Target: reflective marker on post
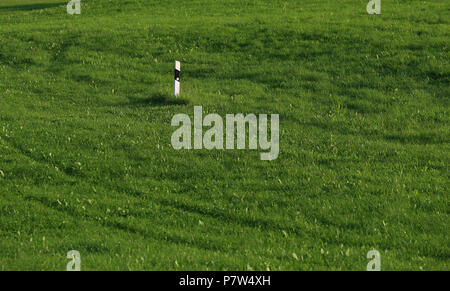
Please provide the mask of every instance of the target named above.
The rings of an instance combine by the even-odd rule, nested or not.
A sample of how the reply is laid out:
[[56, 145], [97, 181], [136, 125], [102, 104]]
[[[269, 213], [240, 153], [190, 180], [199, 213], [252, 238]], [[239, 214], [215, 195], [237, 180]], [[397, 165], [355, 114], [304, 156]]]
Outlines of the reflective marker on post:
[[180, 94], [180, 63], [179, 61], [175, 61], [175, 73], [174, 80], [175, 78], [174, 85], [174, 94], [175, 96], [179, 96]]

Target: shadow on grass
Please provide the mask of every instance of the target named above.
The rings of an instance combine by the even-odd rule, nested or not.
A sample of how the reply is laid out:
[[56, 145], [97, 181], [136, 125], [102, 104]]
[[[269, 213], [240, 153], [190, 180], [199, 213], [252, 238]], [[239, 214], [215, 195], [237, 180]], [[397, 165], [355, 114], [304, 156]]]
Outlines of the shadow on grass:
[[176, 98], [167, 94], [159, 92], [155, 93], [154, 93], [148, 98], [142, 98], [128, 97], [129, 101], [128, 103], [125, 103], [121, 105], [128, 106], [137, 107], [158, 106], [181, 105], [186, 105], [190, 102], [188, 100], [180, 97]]
[[69, 1], [65, 2], [51, 3], [28, 4], [22, 5], [4, 6], [0, 6], [0, 11], [26, 11], [43, 9], [56, 7], [64, 5], [65, 7]]

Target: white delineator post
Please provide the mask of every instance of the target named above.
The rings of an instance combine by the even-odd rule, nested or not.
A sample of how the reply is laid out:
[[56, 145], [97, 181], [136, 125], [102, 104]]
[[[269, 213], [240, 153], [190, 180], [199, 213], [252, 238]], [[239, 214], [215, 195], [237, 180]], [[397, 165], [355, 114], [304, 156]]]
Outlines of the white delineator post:
[[180, 95], [180, 63], [179, 61], [175, 61], [175, 68], [174, 85], [174, 94], [176, 97]]

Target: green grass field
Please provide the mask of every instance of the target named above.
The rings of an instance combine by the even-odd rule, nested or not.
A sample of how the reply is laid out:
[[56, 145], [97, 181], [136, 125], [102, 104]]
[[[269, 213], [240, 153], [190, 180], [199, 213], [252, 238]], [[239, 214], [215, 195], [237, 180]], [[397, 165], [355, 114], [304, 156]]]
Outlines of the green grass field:
[[[80, 251], [83, 270], [366, 270], [368, 250], [380, 250], [382, 270], [448, 270], [450, 261], [450, 227], [449, 170], [450, 154], [449, 76], [450, 1], [382, 0], [382, 15], [367, 15], [366, 0], [325, 1], [309, 0], [176, 0], [82, 0], [82, 15], [67, 15], [65, 0], [0, 0], [0, 270], [66, 270], [68, 250]], [[261, 161], [257, 150], [173, 150], [170, 140], [175, 128], [169, 124], [175, 113], [193, 114], [193, 105], [202, 105], [204, 113], [280, 114], [280, 155], [275, 161]], [[182, 61], [182, 99], [173, 99], [173, 61]]]

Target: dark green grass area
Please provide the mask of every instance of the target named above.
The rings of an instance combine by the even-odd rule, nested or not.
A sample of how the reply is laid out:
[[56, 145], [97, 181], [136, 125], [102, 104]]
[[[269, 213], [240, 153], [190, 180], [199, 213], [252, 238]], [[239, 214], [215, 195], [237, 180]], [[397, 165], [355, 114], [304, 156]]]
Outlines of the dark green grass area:
[[[380, 250], [382, 270], [448, 270], [450, 261], [449, 220], [449, 132], [449, 63], [450, 1], [406, 1], [382, 0], [382, 15], [368, 15], [365, 10], [368, 0], [324, 1], [265, 0], [82, 1], [82, 15], [68, 15], [62, 1], [34, 1], [4, 0], [0, 5], [0, 270], [66, 270], [68, 250], [79, 250], [85, 270], [366, 270], [368, 250]], [[175, 128], [170, 126], [171, 117], [179, 113], [193, 114], [193, 105], [202, 105], [204, 114], [280, 114], [280, 156], [275, 161], [260, 161], [259, 150], [209, 150], [175, 151], [169, 141]], [[182, 99], [171, 98], [173, 87], [173, 61], [182, 61]]]

